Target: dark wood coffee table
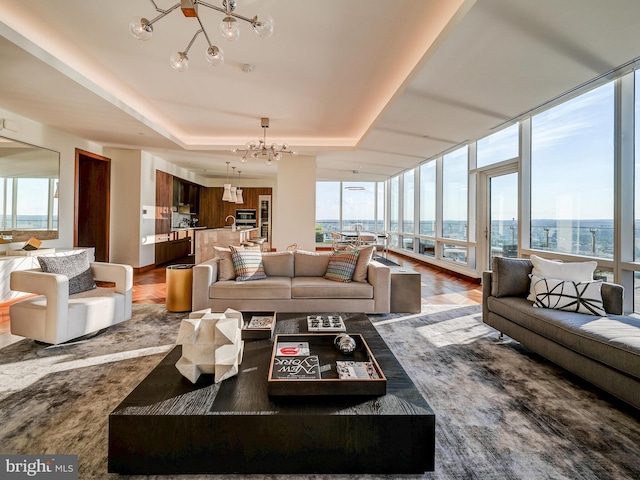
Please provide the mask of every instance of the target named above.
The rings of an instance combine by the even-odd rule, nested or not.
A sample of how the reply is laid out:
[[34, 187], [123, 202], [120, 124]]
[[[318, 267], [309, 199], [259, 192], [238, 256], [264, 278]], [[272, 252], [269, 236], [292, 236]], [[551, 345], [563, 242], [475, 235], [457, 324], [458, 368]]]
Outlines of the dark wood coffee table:
[[[434, 469], [435, 431], [435, 414], [407, 375], [367, 317], [361, 314], [343, 314], [348, 332], [362, 333], [387, 378], [387, 394], [379, 397], [346, 396], [296, 397], [268, 397], [267, 392], [267, 376], [273, 340], [246, 341], [240, 374], [215, 385], [212, 375], [205, 375], [194, 385], [180, 374], [174, 366], [181, 355], [181, 347], [177, 345], [109, 416], [109, 444], [108, 471], [127, 474], [243, 473], [247, 474], [334, 473], [420, 474]], [[276, 334], [307, 333], [306, 314], [278, 314]]]

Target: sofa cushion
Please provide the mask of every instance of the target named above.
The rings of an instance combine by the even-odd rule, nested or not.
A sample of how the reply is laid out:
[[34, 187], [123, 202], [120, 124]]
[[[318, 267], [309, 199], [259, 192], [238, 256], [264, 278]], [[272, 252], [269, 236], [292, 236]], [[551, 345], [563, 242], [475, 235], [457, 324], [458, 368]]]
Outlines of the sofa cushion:
[[250, 282], [220, 281], [213, 283], [209, 288], [209, 297], [212, 299], [265, 299], [269, 300], [276, 299], [291, 299], [291, 278], [287, 277], [268, 277], [262, 280]]
[[529, 276], [533, 267], [531, 261], [527, 259], [500, 257], [493, 257], [493, 271], [491, 285], [491, 295], [496, 297], [513, 296], [528, 296], [530, 289], [530, 280]]
[[606, 316], [603, 304], [601, 291], [602, 281], [578, 282], [542, 278], [532, 274], [531, 275], [532, 288], [535, 293], [534, 307], [543, 308], [549, 308], [568, 311], [585, 314], [601, 316]]
[[267, 252], [262, 254], [262, 260], [266, 276], [273, 276], [294, 277], [294, 255], [292, 251], [285, 251], [283, 252]]
[[291, 298], [316, 298], [320, 299], [325, 298], [329, 299], [334, 298], [373, 299], [373, 286], [368, 283], [356, 282], [345, 283], [328, 280], [321, 277], [293, 277], [291, 284]]
[[353, 275], [353, 281], [358, 282], [367, 282], [368, 265], [373, 257], [375, 250], [375, 245], [370, 245], [358, 248], [359, 252], [355, 268]]
[[246, 250], [230, 246], [237, 282], [253, 281], [267, 278], [264, 269], [262, 259], [262, 255], [260, 251]]
[[495, 298], [490, 296], [486, 302], [489, 310], [521, 326], [537, 333], [564, 346], [611, 367], [615, 368], [640, 379], [640, 319], [619, 315], [611, 315], [604, 317], [578, 314], [560, 310], [536, 308], [527, 299], [516, 297]]
[[[570, 262], [564, 263], [545, 259], [536, 255], [531, 255], [530, 259], [533, 266], [531, 273], [542, 278], [551, 278], [561, 280], [568, 280], [578, 282], [590, 281], [593, 280], [593, 276], [597, 263], [596, 261], [580, 262]], [[533, 302], [535, 299], [535, 293], [531, 287], [528, 299]]]
[[353, 250], [349, 251], [335, 251], [331, 256], [324, 278], [330, 280], [338, 282], [349, 282], [352, 280], [359, 254], [359, 250]]
[[214, 246], [215, 257], [218, 261], [218, 280], [222, 281], [229, 280], [234, 280], [236, 276], [230, 249], [222, 247]]
[[301, 250], [294, 251], [295, 277], [322, 277], [325, 275], [331, 255], [330, 253], [321, 253], [309, 252]]
[[95, 289], [96, 285], [91, 270], [89, 259], [86, 250], [77, 254], [58, 256], [42, 256], [37, 257], [43, 272], [64, 275], [68, 277], [69, 295]]

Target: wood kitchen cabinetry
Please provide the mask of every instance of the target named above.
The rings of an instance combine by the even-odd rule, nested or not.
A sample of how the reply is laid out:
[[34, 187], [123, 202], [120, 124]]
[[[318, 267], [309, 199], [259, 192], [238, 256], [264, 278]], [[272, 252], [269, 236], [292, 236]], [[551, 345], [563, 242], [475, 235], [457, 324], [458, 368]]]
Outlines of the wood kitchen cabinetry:
[[[200, 200], [199, 225], [205, 225], [210, 228], [216, 228], [225, 226], [225, 218], [229, 215], [235, 216], [237, 209], [252, 209], [259, 211], [260, 207], [260, 203], [259, 199], [261, 195], [272, 195], [272, 187], [263, 187], [255, 188], [242, 186], [243, 192], [244, 204], [238, 204], [222, 201], [223, 187], [215, 187], [201, 188]], [[228, 220], [227, 225], [231, 225], [231, 220]]]

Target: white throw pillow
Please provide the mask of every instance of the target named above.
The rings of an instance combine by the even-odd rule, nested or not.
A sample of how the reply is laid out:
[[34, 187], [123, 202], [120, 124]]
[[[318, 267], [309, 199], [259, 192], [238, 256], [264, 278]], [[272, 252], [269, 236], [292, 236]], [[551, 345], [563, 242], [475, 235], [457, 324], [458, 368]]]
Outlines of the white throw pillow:
[[[578, 262], [571, 262], [565, 263], [545, 259], [536, 255], [531, 255], [529, 260], [533, 263], [532, 275], [543, 278], [554, 279], [578, 282], [586, 282], [593, 281], [593, 276], [597, 263], [596, 261]], [[533, 281], [527, 299], [530, 301], [535, 301], [535, 293], [533, 289]]]
[[606, 316], [602, 300], [601, 289], [602, 281], [577, 282], [571, 281], [565, 281], [557, 279], [543, 278], [530, 274], [531, 283], [535, 293], [534, 307], [549, 308], [600, 316]]

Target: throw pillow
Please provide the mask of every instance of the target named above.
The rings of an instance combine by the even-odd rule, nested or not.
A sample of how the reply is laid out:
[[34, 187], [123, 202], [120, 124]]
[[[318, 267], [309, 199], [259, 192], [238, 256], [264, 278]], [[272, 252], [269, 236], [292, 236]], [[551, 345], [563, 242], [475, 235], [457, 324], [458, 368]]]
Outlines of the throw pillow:
[[358, 282], [367, 282], [368, 266], [372, 258], [375, 251], [376, 245], [371, 245], [358, 248], [359, 253], [358, 256], [353, 276], [353, 281]]
[[294, 251], [294, 268], [296, 277], [323, 277], [326, 273], [331, 255], [327, 253], [308, 252], [301, 250]]
[[601, 292], [602, 281], [578, 282], [555, 279], [543, 278], [530, 274], [532, 287], [535, 293], [534, 307], [549, 308], [600, 316], [606, 316], [603, 303]]
[[[578, 282], [588, 282], [593, 280], [593, 274], [597, 265], [597, 261], [579, 262], [570, 262], [564, 263], [545, 259], [536, 255], [531, 255], [530, 260], [533, 265], [532, 274], [543, 278], [548, 278]], [[527, 299], [531, 301], [535, 301], [535, 294], [532, 286], [529, 295]]]
[[230, 246], [231, 254], [237, 282], [249, 281], [263, 279], [267, 278], [264, 269], [261, 252], [254, 250], [247, 250], [240, 248]]
[[236, 277], [233, 261], [230, 248], [226, 248], [220, 247], [214, 246], [215, 257], [218, 261], [218, 281], [234, 280]]
[[81, 253], [61, 256], [45, 256], [37, 257], [43, 272], [59, 274], [67, 276], [69, 280], [69, 295], [95, 289], [96, 285], [94, 281], [88, 256], [86, 251], [82, 251]]
[[350, 251], [340, 251], [334, 252], [329, 260], [328, 266], [324, 278], [334, 281], [341, 282], [349, 282], [352, 280], [356, 265], [359, 252], [358, 250], [352, 250]]

